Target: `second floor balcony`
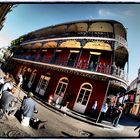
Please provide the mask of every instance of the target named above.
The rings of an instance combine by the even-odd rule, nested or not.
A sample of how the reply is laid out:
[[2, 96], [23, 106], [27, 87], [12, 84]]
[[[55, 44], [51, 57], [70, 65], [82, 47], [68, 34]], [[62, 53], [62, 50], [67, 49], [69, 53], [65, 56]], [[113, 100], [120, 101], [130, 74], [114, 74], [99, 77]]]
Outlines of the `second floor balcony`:
[[100, 73], [101, 73], [114, 76], [123, 80], [127, 82], [128, 80], [128, 74], [122, 69], [113, 65], [111, 65], [99, 62], [89, 62], [86, 60], [76, 60], [78, 61], [70, 59], [68, 60], [63, 59], [59, 59], [43, 58], [43, 59], [40, 57], [36, 57], [36, 58], [33, 56], [15, 56], [15, 58], [23, 59], [28, 60], [39, 62], [40, 62], [56, 65], [67, 67], [79, 69], [84, 70]]

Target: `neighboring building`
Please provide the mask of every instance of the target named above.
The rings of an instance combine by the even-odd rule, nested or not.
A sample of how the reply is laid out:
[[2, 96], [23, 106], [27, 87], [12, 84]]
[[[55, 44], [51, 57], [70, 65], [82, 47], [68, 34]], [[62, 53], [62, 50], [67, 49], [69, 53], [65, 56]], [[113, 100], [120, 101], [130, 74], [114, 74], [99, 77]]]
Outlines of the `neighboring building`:
[[120, 103], [124, 104], [124, 113], [126, 114], [130, 114], [130, 113], [135, 102], [135, 99], [137, 87], [137, 77], [136, 79], [132, 81], [132, 83], [128, 86], [127, 91], [120, 96], [118, 100]]
[[107, 97], [115, 96], [119, 93], [125, 92], [127, 88], [128, 81], [127, 77], [128, 71], [128, 57], [127, 34], [126, 30], [123, 25], [119, 22], [112, 20], [85, 20], [81, 21], [78, 21], [56, 25], [41, 29], [24, 35], [13, 41], [11, 47], [14, 54], [13, 56], [12, 63], [13, 68], [11, 71], [16, 78], [18, 74], [22, 74], [24, 78], [23, 88], [31, 91], [38, 96], [48, 102], [50, 96], [53, 96], [53, 101], [56, 101], [58, 97], [60, 98], [59, 103], [64, 104], [69, 101], [68, 108], [76, 111], [80, 113], [89, 114], [91, 111], [92, 106], [96, 99], [98, 102], [97, 111], [100, 112], [101, 107], [104, 101], [106, 101]]
[[[138, 77], [130, 83], [128, 90], [128, 93], [127, 91], [125, 97], [127, 96], [128, 99], [125, 101], [123, 102], [126, 102], [128, 106], [129, 109], [128, 112], [129, 113], [138, 117], [140, 117], [140, 68], [138, 71]], [[131, 102], [129, 103], [128, 105], [127, 100]]]
[[3, 25], [6, 18], [7, 13], [10, 12], [11, 8], [12, 8], [13, 4], [7, 4], [9, 3], [5, 4], [7, 3], [3, 4], [0, 4], [0, 31], [2, 29], [4, 25]]

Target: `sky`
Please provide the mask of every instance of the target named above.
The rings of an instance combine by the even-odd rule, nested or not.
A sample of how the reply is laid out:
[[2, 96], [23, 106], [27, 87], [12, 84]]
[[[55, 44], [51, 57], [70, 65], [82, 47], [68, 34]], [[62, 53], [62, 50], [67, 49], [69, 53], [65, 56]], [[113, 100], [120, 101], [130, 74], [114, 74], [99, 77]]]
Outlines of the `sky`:
[[12, 11], [7, 14], [4, 26], [0, 32], [0, 47], [5, 47], [10, 46], [11, 41], [18, 38], [18, 37], [38, 29], [57, 24], [62, 23], [73, 21], [93, 19], [109, 19], [118, 21], [122, 23], [127, 30], [128, 52], [129, 50], [129, 73], [128, 77], [129, 79], [129, 83], [135, 79], [138, 75], [138, 70], [140, 67], [140, 48], [139, 50], [140, 44], [140, 29], [139, 31], [140, 25], [140, 3], [114, 3], [110, 4], [102, 3], [77, 3], [79, 4], [73, 3], [54, 3], [34, 4], [29, 3], [23, 4], [25, 3], [19, 3]]

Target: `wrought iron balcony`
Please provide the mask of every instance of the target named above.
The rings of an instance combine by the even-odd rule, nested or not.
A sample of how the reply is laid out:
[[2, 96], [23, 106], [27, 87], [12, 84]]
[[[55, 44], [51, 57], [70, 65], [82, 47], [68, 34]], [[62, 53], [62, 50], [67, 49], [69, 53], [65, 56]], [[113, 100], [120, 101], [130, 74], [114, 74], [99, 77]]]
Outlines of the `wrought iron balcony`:
[[102, 40], [111, 39], [111, 40], [114, 39], [114, 35], [113, 33], [105, 32], [92, 32], [86, 31], [88, 32], [72, 32], [60, 34], [56, 34], [56, 35], [54, 34], [46, 36], [41, 36], [41, 35], [37, 37], [38, 36], [29, 37], [25, 40], [24, 41], [21, 45], [27, 44], [31, 42], [42, 41], [42, 40], [46, 41], [44, 40], [50, 40], [48, 39], [54, 40], [52, 39], [57, 40], [58, 38], [58, 40], [66, 38], [79, 38], [77, 37], [81, 38], [85, 38], [85, 39], [90, 37], [92, 39], [102, 38]]
[[118, 35], [117, 34], [115, 38], [117, 41], [118, 42], [127, 48], [128, 45], [126, 40], [122, 37]]
[[86, 60], [72, 61], [74, 60], [55, 59], [57, 60], [53, 59], [51, 61], [51, 58], [47, 58], [41, 57], [35, 58], [32, 56], [24, 56], [16, 55], [18, 56], [13, 56], [16, 58], [28, 60], [39, 62], [41, 62], [45, 63], [58, 65], [68, 67], [74, 68], [81, 69], [89, 71], [101, 73], [116, 76], [114, 77], [121, 78], [123, 80], [128, 81], [128, 75], [124, 70], [112, 65], [107, 64], [99, 62], [94, 63], [90, 63]]

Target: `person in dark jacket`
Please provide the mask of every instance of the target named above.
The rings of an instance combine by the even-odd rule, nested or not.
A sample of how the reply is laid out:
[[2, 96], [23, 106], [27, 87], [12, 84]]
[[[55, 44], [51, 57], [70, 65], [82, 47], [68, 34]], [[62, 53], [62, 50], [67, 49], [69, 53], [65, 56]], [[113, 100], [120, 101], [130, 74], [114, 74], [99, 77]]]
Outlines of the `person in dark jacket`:
[[35, 110], [36, 112], [36, 106], [35, 101], [31, 98], [33, 97], [33, 93], [31, 92], [29, 92], [27, 96], [28, 97], [24, 99], [22, 103], [21, 110], [22, 108], [22, 119], [21, 124], [24, 126], [29, 126], [30, 119], [31, 119], [34, 112]]
[[122, 115], [123, 109], [120, 105], [115, 111], [113, 123], [112, 123], [115, 128], [117, 126]]
[[3, 94], [2, 95], [0, 102], [0, 108], [3, 109], [4, 112], [8, 112], [10, 115], [15, 115], [16, 112], [18, 108], [15, 106], [15, 104], [17, 101], [17, 100], [14, 96], [13, 94], [17, 93], [16, 92], [16, 88], [14, 87], [10, 90], [5, 90]]

